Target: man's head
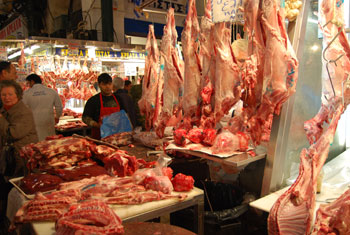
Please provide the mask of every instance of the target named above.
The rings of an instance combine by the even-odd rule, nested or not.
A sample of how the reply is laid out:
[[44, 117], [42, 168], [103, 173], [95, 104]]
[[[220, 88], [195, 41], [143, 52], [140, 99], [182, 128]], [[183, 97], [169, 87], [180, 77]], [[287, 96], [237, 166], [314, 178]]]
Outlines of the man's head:
[[17, 72], [15, 66], [9, 62], [5, 61], [0, 61], [0, 80], [16, 80], [17, 78]]
[[30, 75], [26, 77], [26, 81], [29, 87], [33, 87], [34, 84], [41, 84], [42, 82], [41, 77], [36, 74], [30, 74]]
[[98, 84], [101, 91], [102, 95], [108, 96], [112, 95], [112, 91], [113, 87], [112, 83], [112, 79], [110, 75], [106, 73], [103, 73], [98, 76]]
[[113, 80], [113, 90], [116, 91], [120, 89], [124, 89], [124, 86], [125, 84], [123, 79], [119, 77], [115, 77]]
[[131, 81], [127, 80], [126, 80], [124, 84], [124, 89], [128, 91], [129, 92], [130, 92], [132, 85]]

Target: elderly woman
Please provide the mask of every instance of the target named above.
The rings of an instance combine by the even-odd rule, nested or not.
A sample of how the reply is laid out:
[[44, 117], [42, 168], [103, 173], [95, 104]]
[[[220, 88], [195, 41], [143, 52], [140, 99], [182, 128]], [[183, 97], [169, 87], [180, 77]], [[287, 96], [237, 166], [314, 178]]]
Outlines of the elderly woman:
[[13, 139], [14, 145], [17, 150], [20, 150], [20, 148], [30, 143], [38, 142], [38, 139], [36, 131], [32, 112], [22, 101], [22, 97], [23, 93], [22, 89], [18, 83], [12, 80], [5, 80], [0, 83], [0, 93], [3, 106], [0, 110], [0, 127], [1, 147], [3, 146], [8, 135]]
[[[23, 92], [19, 84], [12, 80], [5, 80], [0, 82], [0, 95], [3, 106], [0, 110], [0, 136], [1, 140], [0, 145], [0, 149], [2, 149], [7, 139], [11, 137], [15, 149], [18, 150], [22, 147], [28, 144], [37, 142], [38, 140], [34, 123], [33, 115], [30, 109], [21, 101]], [[25, 161], [18, 156], [12, 156], [16, 158], [16, 167], [13, 175], [5, 178], [2, 174], [0, 177], [0, 227], [6, 217], [5, 217], [7, 201], [7, 196], [12, 186], [7, 181], [8, 177], [24, 176], [25, 170]]]

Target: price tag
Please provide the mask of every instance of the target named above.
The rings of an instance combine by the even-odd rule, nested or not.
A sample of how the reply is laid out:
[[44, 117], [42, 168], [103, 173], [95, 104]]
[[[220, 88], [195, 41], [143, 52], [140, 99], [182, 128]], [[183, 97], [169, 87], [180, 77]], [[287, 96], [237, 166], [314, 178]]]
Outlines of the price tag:
[[243, 22], [243, 12], [238, 8], [242, 7], [243, 1], [244, 0], [211, 0], [212, 14], [212, 18], [214, 23], [221, 22]]

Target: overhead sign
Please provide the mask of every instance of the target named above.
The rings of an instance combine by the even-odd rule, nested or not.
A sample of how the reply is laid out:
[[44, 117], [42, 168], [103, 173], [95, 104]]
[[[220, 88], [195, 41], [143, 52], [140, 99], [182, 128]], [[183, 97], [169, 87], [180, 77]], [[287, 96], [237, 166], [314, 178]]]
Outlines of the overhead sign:
[[87, 50], [85, 49], [76, 49], [60, 48], [56, 48], [56, 50], [55, 55], [64, 56], [80, 56], [85, 57], [87, 54]]
[[18, 17], [6, 26], [1, 30], [0, 31], [0, 39], [23, 39], [27, 38], [28, 34], [28, 32], [24, 22], [22, 16], [20, 16]]
[[146, 56], [145, 53], [137, 52], [126, 52], [118, 51], [100, 50], [96, 50], [95, 53], [96, 57], [105, 58], [111, 58], [130, 59], [145, 59]]
[[[131, 59], [145, 59], [146, 56], [145, 53], [139, 52], [125, 52], [121, 51], [105, 50], [95, 50], [95, 57], [100, 58], [110, 58]], [[68, 48], [56, 48], [55, 55], [64, 56], [79, 56], [84, 57], [89, 54], [87, 49], [76, 49], [72, 50]]]
[[243, 4], [243, 0], [211, 0], [212, 12], [212, 16], [213, 22], [217, 23], [218, 22], [243, 22], [244, 18], [243, 17], [243, 12], [239, 9]]

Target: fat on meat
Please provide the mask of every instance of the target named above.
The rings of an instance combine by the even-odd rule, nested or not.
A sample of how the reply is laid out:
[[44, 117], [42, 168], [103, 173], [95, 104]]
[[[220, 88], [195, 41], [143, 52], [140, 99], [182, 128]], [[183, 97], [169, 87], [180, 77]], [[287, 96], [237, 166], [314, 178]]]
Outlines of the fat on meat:
[[150, 24], [149, 29], [146, 46], [147, 56], [145, 62], [145, 75], [142, 82], [142, 94], [141, 98], [138, 103], [140, 110], [141, 114], [145, 115], [145, 127], [148, 132], [153, 126], [153, 122], [157, 100], [158, 81], [159, 59], [159, 52], [154, 32], [154, 28], [152, 24]]
[[181, 35], [182, 48], [184, 57], [184, 90], [183, 99], [184, 121], [184, 126], [187, 130], [192, 128], [191, 121], [198, 122], [199, 118], [199, 111], [198, 113], [199, 106], [201, 74], [201, 67], [199, 55], [198, 53], [199, 49], [199, 39], [198, 41], [200, 31], [197, 14], [195, 0], [189, 0], [188, 5], [188, 11], [185, 23], [184, 29]]

